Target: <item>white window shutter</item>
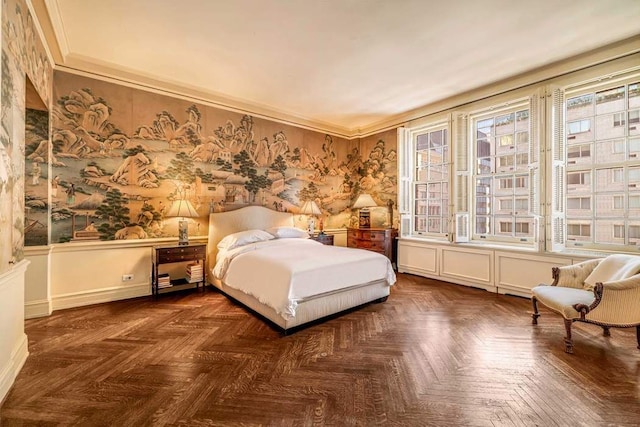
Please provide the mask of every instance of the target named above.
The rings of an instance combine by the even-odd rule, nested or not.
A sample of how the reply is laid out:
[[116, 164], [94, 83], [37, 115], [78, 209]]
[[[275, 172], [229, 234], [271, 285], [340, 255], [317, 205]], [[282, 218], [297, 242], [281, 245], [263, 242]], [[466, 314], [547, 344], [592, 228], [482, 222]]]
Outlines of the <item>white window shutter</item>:
[[400, 126], [397, 130], [397, 136], [399, 151], [398, 165], [399, 169], [398, 190], [398, 210], [400, 217], [400, 236], [409, 236], [411, 233], [411, 207], [412, 195], [411, 191], [413, 171], [413, 146], [409, 130]]
[[551, 189], [552, 193], [551, 198], [551, 251], [561, 251], [565, 249], [566, 234], [565, 183], [565, 152], [566, 148], [564, 130], [564, 92], [560, 89], [554, 89], [552, 95], [551, 117], [552, 135], [552, 150], [551, 154], [552, 164]]
[[455, 178], [454, 185], [455, 203], [454, 242], [469, 242], [470, 238], [469, 182], [470, 176], [469, 153], [468, 126], [468, 117], [464, 114], [457, 114], [454, 118], [454, 134], [453, 138], [455, 154], [454, 163]]
[[542, 209], [540, 203], [544, 199], [541, 195], [542, 188], [540, 168], [541, 166], [541, 138], [543, 134], [541, 127], [544, 120], [544, 92], [540, 90], [534, 93], [530, 98], [529, 105], [529, 182], [529, 215], [534, 216], [534, 236], [536, 249], [540, 249], [544, 241], [541, 228], [545, 222], [541, 221]]

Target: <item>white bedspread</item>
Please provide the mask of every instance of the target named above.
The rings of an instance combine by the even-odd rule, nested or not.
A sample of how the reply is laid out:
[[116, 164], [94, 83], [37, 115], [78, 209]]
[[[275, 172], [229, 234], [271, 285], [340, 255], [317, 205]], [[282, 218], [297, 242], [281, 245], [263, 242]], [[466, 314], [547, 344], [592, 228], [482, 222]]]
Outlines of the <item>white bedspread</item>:
[[254, 243], [227, 251], [220, 251], [212, 274], [229, 286], [253, 296], [285, 318], [294, 318], [298, 302], [311, 296], [352, 286], [385, 279], [390, 286], [397, 280], [389, 259], [381, 254], [365, 250], [324, 245], [310, 239], [276, 239], [270, 241]]

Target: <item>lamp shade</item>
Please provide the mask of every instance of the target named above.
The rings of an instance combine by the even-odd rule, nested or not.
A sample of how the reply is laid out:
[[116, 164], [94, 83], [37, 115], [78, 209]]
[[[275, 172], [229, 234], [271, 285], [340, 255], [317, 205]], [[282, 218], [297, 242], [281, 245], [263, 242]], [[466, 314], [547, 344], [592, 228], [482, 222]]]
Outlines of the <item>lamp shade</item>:
[[322, 213], [318, 206], [317, 205], [314, 201], [305, 201], [300, 210], [301, 215], [302, 214], [313, 215], [321, 215]]
[[356, 201], [352, 207], [355, 209], [374, 207], [378, 206], [377, 205], [376, 203], [371, 196], [371, 195], [363, 193], [359, 195]]
[[176, 217], [189, 218], [198, 217], [199, 215], [196, 210], [188, 200], [180, 199], [175, 201], [174, 201], [166, 215], [168, 217]]

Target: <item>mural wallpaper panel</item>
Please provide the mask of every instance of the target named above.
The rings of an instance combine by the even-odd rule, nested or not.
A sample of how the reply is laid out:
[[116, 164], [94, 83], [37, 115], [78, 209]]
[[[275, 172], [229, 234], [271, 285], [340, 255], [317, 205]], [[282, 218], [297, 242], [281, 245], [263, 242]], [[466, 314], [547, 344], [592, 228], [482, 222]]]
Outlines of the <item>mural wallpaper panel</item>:
[[[52, 112], [51, 242], [169, 237], [177, 236], [177, 220], [167, 219], [167, 213], [174, 200], [188, 199], [201, 216], [190, 220], [189, 234], [206, 236], [209, 212], [233, 210], [248, 205], [261, 205], [277, 210], [298, 213], [302, 202], [313, 199], [320, 206], [324, 228], [344, 228], [352, 222], [351, 204], [363, 185], [374, 193], [383, 206], [387, 199], [395, 199], [395, 133], [389, 147], [382, 138], [371, 146], [371, 151], [361, 159], [358, 141], [351, 141], [300, 128], [167, 96], [63, 72], [55, 72], [54, 77], [54, 106]], [[296, 214], [297, 225], [305, 228], [307, 218]]]
[[[26, 108], [25, 121], [25, 155], [26, 159], [25, 164], [29, 169], [25, 170], [24, 204], [25, 208], [24, 230], [25, 236], [25, 246], [48, 245], [48, 187], [47, 183], [48, 177], [49, 143], [49, 112]], [[57, 190], [52, 187], [52, 191]]]
[[12, 263], [19, 261], [23, 258], [25, 224], [24, 220], [25, 202], [24, 194], [25, 168], [25, 101], [26, 75], [31, 77], [35, 87], [41, 98], [46, 100], [50, 99], [51, 68], [42, 44], [33, 25], [33, 21], [24, 0], [2, 0], [2, 34], [0, 110], [0, 274], [11, 268]]
[[[390, 225], [397, 229], [399, 225], [399, 217], [397, 213], [397, 129], [393, 129], [360, 139], [360, 149], [363, 155], [355, 170], [356, 182], [356, 193], [366, 193], [370, 194], [379, 207], [371, 210], [371, 221], [373, 227], [386, 227]], [[359, 225], [356, 219], [352, 226]]]
[[2, 0], [2, 12], [3, 44], [6, 39], [6, 50], [17, 63], [16, 65], [22, 72], [27, 74], [46, 106], [50, 105], [52, 68], [47, 56], [44, 46], [37, 33], [32, 16], [24, 0]]

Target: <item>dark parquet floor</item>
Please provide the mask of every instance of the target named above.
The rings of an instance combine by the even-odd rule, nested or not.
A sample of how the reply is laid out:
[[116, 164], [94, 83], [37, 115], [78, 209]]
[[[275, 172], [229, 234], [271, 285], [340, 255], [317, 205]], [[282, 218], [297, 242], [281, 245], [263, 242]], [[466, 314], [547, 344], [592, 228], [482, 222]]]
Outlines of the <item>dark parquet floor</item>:
[[531, 325], [529, 300], [401, 274], [387, 302], [367, 306], [286, 336], [214, 291], [167, 295], [157, 300], [143, 298], [55, 312], [51, 317], [26, 321], [30, 355], [0, 410], [0, 426], [356, 426], [592, 426], [640, 424], [640, 356], [633, 329], [612, 329], [612, 337], [603, 337], [600, 327], [581, 324], [575, 326], [573, 355], [564, 353], [562, 319], [545, 310], [537, 326]]

